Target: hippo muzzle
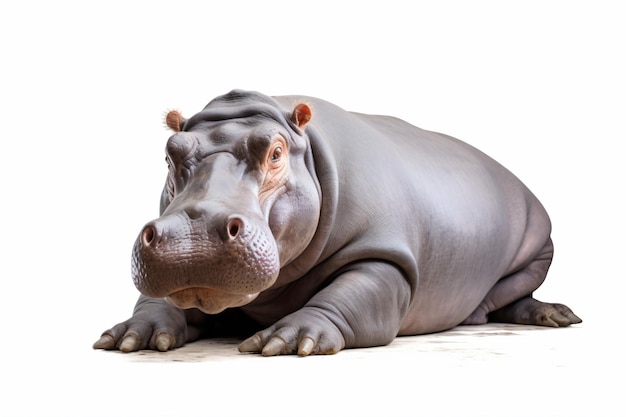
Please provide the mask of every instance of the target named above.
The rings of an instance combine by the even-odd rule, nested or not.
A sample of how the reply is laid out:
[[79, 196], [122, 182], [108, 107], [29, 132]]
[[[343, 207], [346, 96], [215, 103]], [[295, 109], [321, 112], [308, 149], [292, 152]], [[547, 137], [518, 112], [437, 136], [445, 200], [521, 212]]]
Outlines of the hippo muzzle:
[[[254, 300], [259, 293], [272, 285], [277, 278], [280, 270], [279, 254], [275, 240], [254, 196], [239, 179], [239, 175], [230, 175], [236, 161], [225, 152], [196, 167], [205, 173], [189, 180], [185, 192], [174, 198], [161, 217], [146, 224], [138, 236], [134, 245], [132, 257], [132, 274], [135, 285], [141, 293], [150, 297], [159, 298], [165, 297], [169, 302], [180, 308], [197, 308], [206, 313], [217, 313], [227, 308], [242, 306]], [[229, 175], [209, 175], [211, 171], [225, 172]]]

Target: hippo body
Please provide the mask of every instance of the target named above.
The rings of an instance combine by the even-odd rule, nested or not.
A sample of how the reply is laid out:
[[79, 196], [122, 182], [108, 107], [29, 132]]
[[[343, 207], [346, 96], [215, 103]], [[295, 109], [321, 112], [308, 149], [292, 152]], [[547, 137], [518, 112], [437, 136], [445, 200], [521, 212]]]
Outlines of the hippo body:
[[204, 110], [187, 120], [175, 111], [168, 114], [167, 123], [175, 132], [166, 147], [170, 172], [161, 200], [161, 216], [144, 226], [133, 249], [133, 278], [141, 294], [132, 318], [106, 331], [93, 347], [129, 351], [146, 348], [168, 350], [195, 339], [227, 331], [261, 329], [240, 344], [239, 351], [268, 355], [334, 353], [344, 348], [386, 345], [398, 335], [414, 335], [446, 330], [461, 324], [478, 324], [494, 321], [562, 327], [581, 321], [567, 306], [536, 301], [531, 294], [544, 280], [553, 256], [549, 217], [539, 201], [512, 173], [478, 150], [452, 137], [420, 129], [393, 117], [350, 113], [320, 99], [298, 96], [270, 97], [258, 93], [235, 90], [210, 102]]

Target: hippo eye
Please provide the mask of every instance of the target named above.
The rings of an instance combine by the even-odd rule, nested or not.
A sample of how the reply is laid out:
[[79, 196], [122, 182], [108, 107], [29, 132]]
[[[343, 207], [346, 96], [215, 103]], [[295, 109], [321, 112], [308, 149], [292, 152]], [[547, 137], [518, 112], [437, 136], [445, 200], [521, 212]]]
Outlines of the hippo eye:
[[271, 159], [272, 162], [277, 162], [281, 157], [283, 152], [282, 147], [278, 146], [273, 150], [273, 151]]

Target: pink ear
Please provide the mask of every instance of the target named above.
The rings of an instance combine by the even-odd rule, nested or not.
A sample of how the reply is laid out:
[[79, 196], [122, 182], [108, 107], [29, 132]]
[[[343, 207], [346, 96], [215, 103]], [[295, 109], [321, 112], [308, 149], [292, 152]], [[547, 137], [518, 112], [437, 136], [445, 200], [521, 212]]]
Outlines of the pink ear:
[[310, 121], [312, 115], [311, 110], [306, 104], [301, 103], [301, 104], [296, 105], [292, 113], [291, 119], [300, 129], [304, 129], [305, 125]]
[[167, 113], [165, 120], [165, 124], [171, 129], [175, 132], [180, 132], [182, 128], [182, 124], [186, 121], [180, 112], [176, 110], [172, 110]]

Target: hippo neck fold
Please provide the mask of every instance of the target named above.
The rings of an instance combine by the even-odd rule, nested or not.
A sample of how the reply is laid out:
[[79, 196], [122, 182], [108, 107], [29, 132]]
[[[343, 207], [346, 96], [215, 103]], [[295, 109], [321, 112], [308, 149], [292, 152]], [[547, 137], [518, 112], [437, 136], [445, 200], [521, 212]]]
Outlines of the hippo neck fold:
[[317, 183], [322, 204], [319, 223], [313, 238], [305, 250], [294, 260], [283, 267], [277, 283], [279, 286], [290, 282], [301, 277], [321, 261], [328, 246], [328, 242], [332, 231], [337, 211], [338, 191], [338, 175], [335, 158], [331, 150], [314, 127], [308, 126], [306, 132], [308, 136], [310, 146], [307, 152], [307, 165], [312, 176]]

